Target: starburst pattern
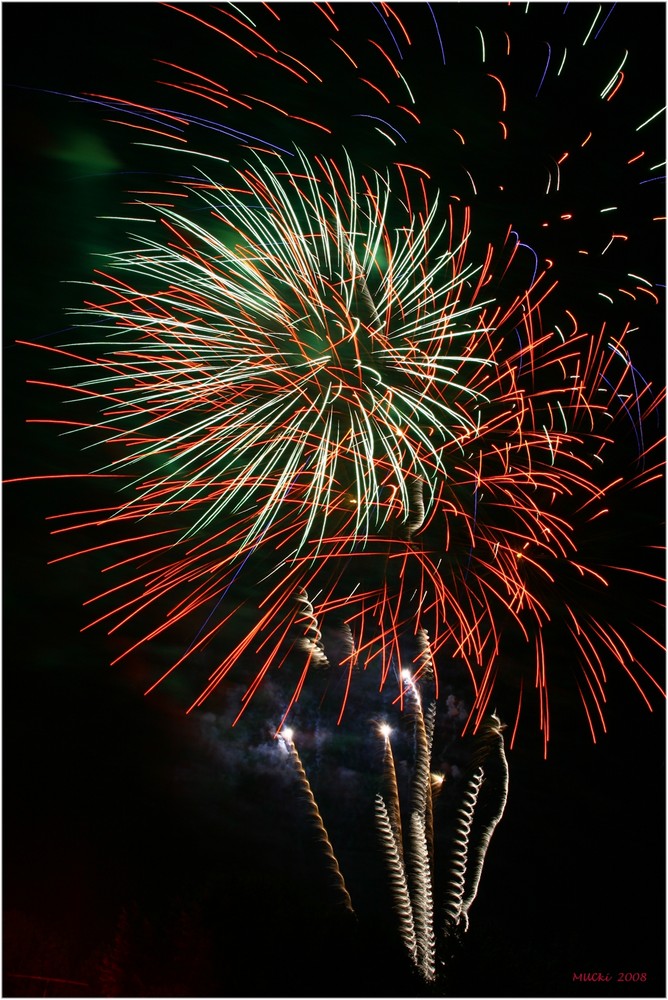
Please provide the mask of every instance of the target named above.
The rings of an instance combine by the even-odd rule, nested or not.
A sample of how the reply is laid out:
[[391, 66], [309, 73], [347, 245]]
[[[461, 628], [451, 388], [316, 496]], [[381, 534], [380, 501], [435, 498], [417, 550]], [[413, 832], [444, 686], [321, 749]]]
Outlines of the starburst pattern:
[[[392, 677], [403, 706], [402, 666], [433, 667], [436, 683], [449, 662], [465, 664], [472, 692], [468, 727], [478, 728], [489, 709], [508, 635], [526, 646], [511, 744], [529, 688], [535, 688], [545, 749], [550, 737], [549, 679], [554, 671], [545, 637], [556, 622], [582, 672], [575, 685], [594, 739], [605, 723], [607, 664], [620, 665], [648, 703], [654, 681], [617, 625], [608, 623], [595, 598], [624, 567], [591, 557], [588, 542], [618, 488], [639, 488], [659, 476], [661, 441], [645, 430], [663, 403], [663, 391], [647, 382], [631, 361], [631, 323], [578, 319], [559, 285], [558, 266], [525, 243], [511, 223], [489, 243], [477, 236], [483, 219], [476, 180], [466, 167], [467, 196], [440, 193], [426, 169], [394, 151], [424, 129], [408, 67], [417, 64], [406, 13], [392, 6], [355, 5], [366, 34], [346, 32], [343, 10], [317, 4], [299, 6], [329, 46], [321, 71], [302, 53], [290, 11], [266, 7], [167, 8], [234, 54], [235, 80], [223, 85], [206, 72], [164, 60], [165, 83], [182, 104], [173, 109], [93, 92], [83, 96], [136, 136], [146, 156], [191, 157], [192, 171], [129, 192], [138, 228], [130, 249], [108, 255], [86, 307], [80, 340], [59, 351], [83, 419], [65, 422], [67, 433], [86, 434], [97, 474], [121, 486], [107, 510], [66, 516], [60, 533], [93, 526], [110, 535], [93, 547], [108, 554], [116, 581], [89, 604], [101, 606], [93, 622], [133, 636], [119, 659], [191, 622], [191, 639], [161, 677], [205, 653], [216, 659], [196, 705], [201, 705], [240, 664], [247, 683], [240, 716], [266, 676], [306, 649], [306, 663], [286, 698], [287, 716], [313, 667], [328, 664], [346, 677], [340, 717], [357, 667], [376, 666], [381, 690]], [[486, 102], [496, 108], [499, 150], [513, 137], [513, 90], [496, 70], [512, 53], [509, 33], [501, 47], [476, 25], [472, 33], [484, 71]], [[377, 142], [365, 167], [337, 142], [337, 101], [324, 98], [334, 65], [359, 97], [354, 125]], [[549, 45], [534, 96], [549, 101], [552, 78], [587, 72], [586, 51], [556, 63]], [[595, 94], [606, 113], [625, 81], [625, 56]], [[607, 455], [630, 433], [636, 452], [630, 474], [619, 474]], [[416, 16], [431, 19], [430, 45], [449, 76], [437, 10], [425, 4]], [[550, 168], [544, 195], [553, 199], [571, 162], [568, 151]], [[634, 285], [617, 289], [629, 298], [658, 297], [650, 280], [628, 273]], [[259, 60], [286, 86], [284, 100], [271, 93], [253, 71]], [[320, 639], [329, 621], [347, 637], [333, 658]], [[606, 28], [595, 19], [582, 26], [585, 46]], [[261, 585], [250, 625], [246, 581]], [[659, 112], [639, 116], [636, 132], [652, 127]], [[448, 140], [467, 148], [465, 132], [451, 126]], [[599, 255], [629, 238], [614, 230]], [[586, 134], [576, 155], [583, 158], [594, 133]], [[289, 142], [279, 141], [283, 122], [291, 129]]]

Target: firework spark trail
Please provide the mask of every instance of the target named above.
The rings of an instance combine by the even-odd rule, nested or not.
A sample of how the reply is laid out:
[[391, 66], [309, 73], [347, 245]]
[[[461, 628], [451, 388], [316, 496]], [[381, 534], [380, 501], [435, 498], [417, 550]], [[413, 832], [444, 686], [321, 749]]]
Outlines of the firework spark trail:
[[375, 801], [376, 821], [387, 870], [394, 907], [398, 920], [400, 936], [412, 964], [418, 965], [417, 943], [413, 911], [403, 858], [403, 849], [400, 838], [397, 834], [387, 806], [381, 795], [377, 795]]
[[[388, 726], [380, 728], [385, 741], [383, 776], [388, 802], [380, 793], [376, 797], [376, 822], [401, 938], [411, 960], [423, 979], [428, 982], [435, 980], [437, 949], [434, 918], [434, 887], [433, 872], [434, 850], [433, 828], [430, 841], [426, 825], [429, 798], [425, 786], [432, 790], [432, 776], [424, 766], [424, 752], [430, 759], [433, 711], [429, 711], [423, 740], [417, 739], [410, 785], [406, 859], [403, 852], [399, 796]], [[447, 940], [455, 931], [468, 929], [470, 908], [476, 896], [488, 847], [495, 828], [503, 814], [507, 797], [508, 773], [499, 720], [492, 714], [475, 735], [469, 775], [461, 795], [457, 809], [449, 854], [445, 887], [439, 908], [443, 916], [443, 934]], [[477, 818], [483, 784], [490, 788], [494, 813], [483, 821]], [[409, 676], [403, 676], [413, 700], [419, 702], [414, 682]], [[499, 773], [493, 778], [494, 764]]]
[[491, 785], [496, 799], [494, 813], [487, 822], [477, 842], [469, 851], [469, 865], [471, 874], [467, 877], [466, 893], [461, 902], [461, 917], [468, 927], [468, 913], [477, 893], [489, 844], [495, 829], [503, 815], [507, 801], [509, 776], [501, 725], [497, 716], [493, 715], [487, 720], [486, 731], [478, 734], [479, 743], [473, 758], [474, 767], [477, 759], [483, 757], [482, 774], [488, 761], [493, 756], [501, 773], [494, 782], [487, 780], [487, 789]]
[[[404, 670], [402, 674], [405, 685], [411, 696], [411, 705], [414, 718], [415, 736], [414, 775], [411, 785], [411, 813], [419, 816], [424, 826], [424, 834], [430, 869], [433, 874], [434, 846], [433, 811], [432, 792], [430, 776], [431, 764], [431, 743], [426, 726], [421, 697], [414, 679], [409, 670]], [[434, 717], [434, 707], [431, 703], [427, 711], [431, 721]]]
[[482, 768], [478, 768], [468, 780], [457, 813], [457, 819], [450, 859], [449, 878], [443, 906], [444, 916], [444, 929], [446, 936], [457, 926], [463, 917], [467, 928], [468, 916], [463, 911], [468, 863], [469, 840], [473, 823], [475, 810], [484, 778]]
[[[433, 918], [433, 891], [432, 882], [433, 860], [433, 818], [430, 771], [431, 750], [418, 689], [409, 670], [404, 669], [401, 673], [403, 683], [410, 694], [415, 730], [415, 751], [410, 791], [406, 860], [406, 878], [414, 922], [416, 946], [415, 964], [425, 981], [434, 981], [436, 972], [435, 961], [436, 949]], [[392, 849], [386, 856], [388, 866], [393, 862], [393, 853]], [[399, 809], [398, 799], [392, 808]], [[403, 862], [397, 850], [398, 857], [403, 869]], [[389, 745], [389, 734], [385, 742]], [[402, 901], [402, 912], [406, 904]]]
[[321, 816], [320, 812], [298, 752], [291, 736], [285, 730], [280, 738], [287, 749], [298, 776], [300, 787], [306, 800], [308, 808], [314, 823], [318, 838], [328, 862], [328, 867], [333, 876], [343, 906], [353, 915], [355, 913], [351, 899]]
[[436, 971], [436, 944], [433, 919], [434, 915], [431, 873], [431, 860], [428, 846], [424, 819], [419, 813], [412, 811], [409, 816], [408, 835], [409, 849], [407, 853], [407, 862], [410, 872], [409, 886], [413, 908], [417, 947], [417, 965], [423, 978], [428, 981], [434, 980]]
[[381, 733], [384, 739], [383, 764], [384, 792], [383, 806], [387, 814], [391, 829], [398, 858], [403, 866], [403, 837], [399, 791], [395, 765], [390, 738], [390, 732], [389, 725], [381, 728]]
[[317, 618], [314, 613], [313, 606], [309, 600], [307, 593], [298, 594], [298, 600], [303, 610], [303, 618], [297, 620], [306, 626], [306, 634], [302, 641], [310, 661], [314, 661], [319, 665], [329, 665], [322, 640], [322, 635]]
[[425, 745], [424, 754], [427, 765], [427, 771], [422, 778], [426, 781], [424, 818], [425, 824], [425, 832], [432, 875], [434, 871], [435, 863], [434, 818], [433, 786], [431, 771], [431, 765], [434, 729], [436, 720], [436, 701], [432, 700], [427, 709], [422, 715], [422, 724], [424, 728], [424, 737]]

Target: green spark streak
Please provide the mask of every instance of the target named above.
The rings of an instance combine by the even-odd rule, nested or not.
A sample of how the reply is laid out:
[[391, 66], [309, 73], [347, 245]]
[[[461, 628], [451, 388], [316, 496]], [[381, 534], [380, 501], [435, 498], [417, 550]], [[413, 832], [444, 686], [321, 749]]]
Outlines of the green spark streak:
[[583, 42], [583, 47], [586, 46], [588, 40], [594, 28], [602, 9], [600, 5], [596, 14], [587, 34]]
[[393, 146], [397, 147], [397, 142], [392, 138], [385, 132], [377, 126], [375, 126], [375, 130], [390, 142]]
[[230, 0], [228, 0], [228, 4], [243, 18], [254, 28], [258, 26], [245, 11]]
[[399, 76], [407, 91], [412, 104], [415, 104], [415, 99], [410, 88], [408, 83], [403, 75], [404, 74], [399, 73]]
[[480, 36], [481, 41], [482, 59], [482, 63], [484, 64], [486, 60], [485, 46], [485, 42], [482, 30], [477, 26], [476, 27]]
[[155, 218], [131, 216], [109, 215], [99, 215], [94, 218], [104, 221], [112, 221], [135, 222], [156, 224], [159, 221]]
[[626, 50], [625, 54], [619, 66], [603, 90], [600, 95], [603, 100], [606, 96], [618, 80], [619, 74], [627, 59], [629, 54], [628, 50]]
[[565, 47], [564, 51], [563, 56], [561, 63], [557, 72], [557, 76], [560, 76], [564, 66], [566, 60], [567, 54], [567, 50]]
[[645, 278], [641, 276], [628, 272], [628, 276], [642, 282], [650, 287], [654, 287], [653, 286], [652, 282]]
[[635, 131], [639, 131], [661, 114], [666, 110], [666, 105], [656, 112], [649, 118], [636, 128]]
[[172, 147], [160, 144], [144, 142], [135, 142], [133, 145], [140, 147], [164, 150], [170, 153], [179, 153], [188, 155], [188, 157], [197, 157], [214, 160], [216, 163], [227, 164], [231, 161], [227, 158], [213, 154], [209, 154], [195, 150], [190, 147]]

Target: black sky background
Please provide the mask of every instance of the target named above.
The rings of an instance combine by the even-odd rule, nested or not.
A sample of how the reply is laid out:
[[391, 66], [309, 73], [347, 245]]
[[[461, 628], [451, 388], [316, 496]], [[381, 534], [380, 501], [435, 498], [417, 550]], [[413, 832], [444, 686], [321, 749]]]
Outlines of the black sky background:
[[[110, 645], [100, 633], [80, 632], [87, 619], [82, 603], [97, 586], [95, 559], [46, 564], [62, 551], [50, 535], [46, 516], [73, 506], [90, 507], [100, 498], [95, 485], [76, 480], [12, 485], [4, 488], [4, 996], [87, 996], [90, 984], [103, 981], [112, 995], [156, 996], [428, 996], [406, 971], [384, 901], [385, 888], [366, 811], [364, 767], [348, 744], [305, 736], [302, 750], [360, 920], [351, 925], [342, 912], [289, 770], [264, 725], [281, 696], [270, 683], [242, 733], [227, 729], [228, 705], [219, 700], [186, 717], [188, 679], [144, 699], [144, 682], [159, 662], [160, 649], [125, 668], [110, 668]], [[510, 754], [511, 792], [505, 817], [495, 833], [465, 944], [454, 960], [446, 988], [451, 996], [663, 996], [665, 992], [664, 717], [658, 697], [650, 714], [628, 679], [612, 676], [609, 690], [608, 735], [594, 746], [582, 720], [555, 691], [555, 740], [547, 761], [543, 761], [539, 736], [528, 724], [519, 747]], [[95, 215], [113, 214], [127, 184], [121, 173], [135, 155], [98, 110], [41, 92], [105, 89], [142, 100], [156, 72], [150, 57], [186, 50], [191, 62], [217, 63], [215, 44], [183, 26], [157, 4], [8, 4], [3, 5], [4, 107], [4, 478], [85, 470], [85, 456], [26, 419], [51, 415], [55, 399], [25, 380], [47, 378], [48, 359], [14, 341], [50, 339], [68, 325], [62, 311], [79, 291], [62, 280], [88, 278], [91, 249], [103, 249], [121, 230], [100, 229]], [[657, 108], [664, 102], [664, 5], [619, 4], [609, 26], [644, 63], [641, 87], [632, 74], [615, 112], [625, 125], [639, 117], [634, 102], [647, 87]], [[530, 152], [576, 113], [577, 94], [567, 96], [563, 121], [537, 119], [525, 138], [527, 160], [491, 164], [490, 179], [503, 170], [529, 242], [540, 235], [532, 203], [519, 197], [531, 171]], [[657, 309], [648, 314], [639, 348], [641, 370], [663, 378], [664, 322]], [[631, 269], [662, 281], [662, 247], [637, 237]], [[616, 193], [619, 176], [605, 165], [631, 157], [610, 122], [608, 157], [599, 149], [600, 184]], [[656, 492], [641, 511], [623, 511], [619, 523], [646, 514], [650, 540], [660, 545], [663, 497]], [[572, 982], [578, 972], [646, 973], [646, 981], [600, 985]], [[438, 99], [422, 153], [439, 167]], [[646, 217], [646, 189], [623, 202], [630, 221]], [[550, 244], [562, 249], [565, 278], [576, 264], [570, 232]], [[501, 5], [463, 5], [466, 16], [501, 17]], [[586, 312], [593, 298], [574, 279], [572, 294]], [[570, 200], [586, 211], [591, 190], [583, 186]], [[645, 602], [643, 588], [622, 594], [622, 604]], [[660, 674], [664, 659], [650, 654], [645, 664]]]

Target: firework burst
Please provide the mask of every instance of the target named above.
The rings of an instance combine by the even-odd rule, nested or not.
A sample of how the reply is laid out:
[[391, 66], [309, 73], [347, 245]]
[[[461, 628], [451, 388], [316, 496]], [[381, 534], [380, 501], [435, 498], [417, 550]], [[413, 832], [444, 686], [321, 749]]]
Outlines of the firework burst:
[[[94, 335], [62, 352], [79, 397], [101, 401], [101, 416], [83, 427], [111, 457], [94, 471], [122, 481], [116, 507], [82, 524], [138, 525], [138, 532], [114, 543], [137, 551], [121, 562], [142, 569], [99, 597], [106, 601], [128, 594], [98, 618], [116, 629], [170, 599], [164, 620], [138, 640], [142, 644], [198, 612], [208, 624], [170, 671], [213, 641], [229, 624], [227, 598], [241, 574], [261, 572], [267, 590], [254, 626], [218, 666], [196, 704], [202, 704], [251, 646], [265, 661], [250, 685], [241, 711], [266, 672], [283, 661], [294, 641], [311, 649], [291, 704], [311, 666], [327, 657], [307, 639], [335, 614], [357, 638], [340, 668], [376, 660], [382, 684], [404, 657], [405, 636], [416, 647], [407, 664], [418, 661], [417, 636], [429, 633], [432, 662], [447, 648], [467, 664], [475, 691], [471, 724], [482, 720], [493, 689], [503, 624], [510, 621], [534, 647], [542, 729], [549, 740], [549, 710], [541, 628], [550, 620], [549, 605], [565, 573], [604, 583], [601, 573], [580, 560], [573, 514], [591, 522], [604, 511], [605, 492], [594, 473], [616, 417], [635, 420], [658, 405], [647, 383], [638, 387], [622, 336], [545, 329], [543, 318], [553, 287], [544, 271], [518, 296], [484, 298], [495, 254], [481, 264], [467, 263], [468, 228], [453, 234], [453, 213], [441, 221], [437, 204], [393, 198], [388, 179], [300, 156], [299, 173], [255, 163], [238, 171], [228, 186], [208, 180], [196, 189], [210, 216], [209, 226], [162, 209], [163, 240], [138, 238], [136, 248], [111, 257], [85, 314]], [[604, 625], [585, 623], [576, 605], [563, 601], [570, 628], [581, 653], [587, 688], [581, 694], [590, 719], [589, 698], [600, 715], [599, 645], [607, 646], [627, 669], [627, 651]], [[349, 562], [365, 568], [351, 590]]]
[[[234, 80], [220, 83], [210, 70], [162, 59], [167, 86], [181, 103], [171, 108], [93, 93], [82, 96], [138, 139], [142, 155], [167, 159], [177, 172], [128, 194], [133, 231], [126, 249], [105, 255], [76, 315], [77, 334], [63, 347], [48, 347], [59, 369], [51, 384], [68, 392], [69, 414], [48, 421], [85, 446], [92, 474], [114, 487], [103, 507], [54, 516], [54, 533], [68, 542], [64, 559], [96, 552], [109, 583], [87, 602], [91, 624], [123, 644], [114, 663], [173, 637], [179, 653], [153, 675], [148, 692], [185, 666], [207, 666], [190, 711], [243, 685], [233, 713], [236, 725], [268, 678], [281, 672], [282, 716], [277, 720], [345, 906], [353, 908], [303, 765], [284, 728], [313, 673], [329, 676], [341, 725], [355, 684], [374, 676], [368, 716], [388, 701], [412, 723], [411, 779], [405, 815], [389, 736], [385, 736], [382, 791], [376, 798], [376, 818], [403, 945], [424, 980], [435, 979], [441, 943], [465, 929], [492, 834], [504, 810], [509, 779], [496, 697], [503, 699], [512, 748], [528, 704], [536, 709], [546, 755], [553, 725], [552, 687], [572, 688], [594, 741], [604, 729], [609, 665], [620, 668], [650, 708], [659, 683], [641, 662], [628, 628], [604, 607], [621, 578], [652, 582], [655, 574], [596, 550], [595, 537], [619, 492], [635, 498], [662, 475], [660, 420], [664, 391], [644, 378], [632, 359], [636, 327], [617, 309], [621, 300], [635, 315], [660, 301], [658, 283], [609, 262], [630, 237], [598, 218], [590, 243], [554, 261], [547, 236], [573, 219], [567, 205], [569, 170], [577, 161], [592, 187], [586, 159], [598, 136], [576, 124], [567, 147], [554, 136], [527, 209], [542, 213], [529, 246], [510, 212], [509, 188], [524, 214], [524, 134], [533, 134], [533, 111], [519, 121], [517, 78], [504, 79], [512, 38], [493, 21], [489, 33], [468, 23], [460, 70], [466, 83], [475, 49], [487, 117], [480, 143], [470, 143], [463, 99], [447, 110], [438, 183], [421, 110], [438, 67], [445, 85], [453, 87], [437, 8], [407, 5], [265, 5], [165, 8], [233, 54]], [[455, 735], [472, 747], [453, 811], [446, 871], [435, 866], [438, 814], [430, 766], [442, 707], [456, 690]], [[587, 55], [554, 45], [536, 62], [520, 44], [522, 68], [537, 69], [533, 98], [553, 109], [558, 77], [577, 89], [588, 71]], [[627, 70], [625, 57], [613, 59], [595, 89], [597, 127], [606, 128]], [[428, 80], [407, 26], [415, 15], [430, 21]], [[328, 52], [316, 66], [311, 44], [301, 45], [290, 8], [299, 8]], [[335, 82], [346, 77], [357, 102], [340, 142], [342, 109]], [[582, 49], [606, 27], [588, 14]], [[648, 108], [638, 115], [633, 141], [658, 115]], [[624, 163], [629, 177], [645, 155], [634, 147]], [[423, 713], [420, 683], [433, 687], [434, 705]], [[491, 148], [498, 152], [499, 174], [487, 169]]]

